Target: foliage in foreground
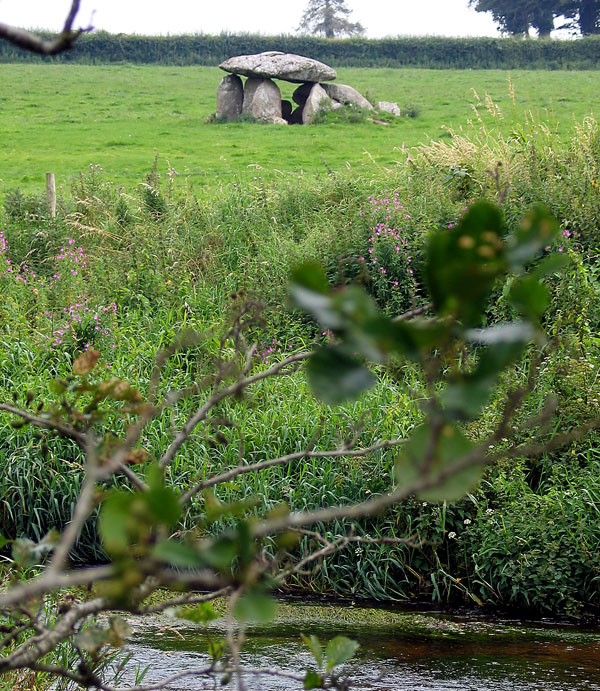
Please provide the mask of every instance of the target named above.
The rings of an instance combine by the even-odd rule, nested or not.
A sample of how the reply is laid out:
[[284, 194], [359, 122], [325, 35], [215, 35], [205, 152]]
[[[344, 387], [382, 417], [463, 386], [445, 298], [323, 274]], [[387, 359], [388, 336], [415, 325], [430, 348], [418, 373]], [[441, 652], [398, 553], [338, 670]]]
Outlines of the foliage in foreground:
[[[33, 391], [25, 394], [25, 403], [0, 404], [18, 429], [28, 425], [39, 431], [46, 448], [53, 436], [73, 443], [84, 467], [82, 486], [67, 527], [36, 542], [18, 538], [11, 543], [16, 575], [51, 553], [48, 563], [35, 580], [12, 584], [0, 598], [0, 607], [6, 612], [3, 669], [50, 671], [84, 687], [109, 689], [95, 671], [109, 646], [121, 646], [129, 631], [121, 619], [80, 629], [85, 620], [115, 608], [140, 613], [180, 607], [180, 615], [203, 619], [213, 615], [205, 602], [226, 593], [239, 627], [228, 631], [229, 656], [215, 647], [211, 665], [185, 673], [243, 682], [238, 656], [244, 637], [244, 622], [270, 620], [274, 606], [266, 592], [310, 571], [313, 564], [352, 545], [416, 545], [412, 535], [370, 537], [345, 528], [329, 538], [323, 531], [331, 523], [364, 519], [383, 512], [412, 494], [425, 503], [455, 501], [479, 485], [486, 465], [515, 457], [536, 458], [549, 449], [561, 448], [597, 424], [597, 419], [552, 435], [551, 423], [558, 407], [553, 397], [544, 397], [536, 414], [519, 419], [519, 411], [536, 386], [536, 376], [553, 346], [541, 323], [552, 294], [543, 281], [571, 263], [566, 254], [550, 253], [527, 270], [555, 242], [559, 225], [539, 207], [514, 228], [508, 230], [500, 210], [486, 202], [472, 205], [452, 229], [431, 235], [419, 270], [430, 302], [401, 316], [388, 316], [365, 291], [354, 284], [331, 292], [325, 272], [316, 264], [304, 264], [293, 271], [291, 299], [331, 334], [331, 342], [280, 357], [266, 367], [252, 358], [258, 346], [250, 340], [255, 322], [256, 303], [242, 296], [222, 334], [183, 333], [158, 357], [144, 393], [125, 378], [102, 376], [97, 372], [100, 354], [89, 341], [73, 362], [71, 374], [53, 383], [54, 401], [40, 400]], [[245, 434], [229, 416], [261, 381], [292, 375], [304, 361], [310, 386], [322, 401], [335, 406], [374, 386], [377, 372], [369, 362], [387, 366], [394, 385], [406, 383], [402, 365], [414, 367], [423, 386], [420, 421], [405, 438], [369, 439], [368, 445], [357, 444], [361, 428], [354, 423], [333, 449], [321, 448], [317, 427], [309, 446], [281, 456], [256, 459], [246, 455]], [[294, 512], [284, 503], [268, 507], [252, 496], [225, 502], [218, 495], [219, 488], [274, 467], [298, 469], [309, 459], [353, 459], [401, 446], [389, 484], [373, 495]], [[349, 682], [337, 666], [352, 657], [356, 646], [342, 638], [329, 642], [324, 669], [319, 643], [307, 638], [320, 669], [289, 676], [308, 688], [347, 688]], [[224, 471], [201, 465], [196, 476], [173, 479], [179, 456], [199, 435], [210, 445], [236, 448], [238, 462]], [[525, 379], [509, 388], [490, 429], [473, 438], [464, 427], [481, 418], [502, 373], [522, 358], [528, 350]], [[69, 555], [99, 505], [98, 528], [109, 563], [96, 567], [68, 570]], [[53, 621], [43, 624], [38, 611], [45, 594], [94, 582], [99, 585], [97, 597], [61, 607]], [[189, 386], [164, 389], [163, 365], [179, 354], [189, 354], [199, 365]], [[481, 326], [491, 297], [510, 275], [505, 298], [518, 317], [499, 325]], [[172, 420], [173, 436], [166, 449], [150, 464], [144, 444], [153, 421]], [[71, 641], [79, 659], [78, 666], [49, 666], [43, 660], [65, 641]], [[7, 278], [37, 291], [38, 274], [19, 266], [18, 281], [9, 261]], [[159, 221], [166, 213], [149, 181], [147, 211]], [[174, 596], [156, 608], [145, 601], [159, 587], [170, 589]], [[405, 267], [405, 280], [413, 281], [414, 271]], [[58, 257], [70, 256], [63, 246]], [[372, 266], [379, 260], [370, 253]]]

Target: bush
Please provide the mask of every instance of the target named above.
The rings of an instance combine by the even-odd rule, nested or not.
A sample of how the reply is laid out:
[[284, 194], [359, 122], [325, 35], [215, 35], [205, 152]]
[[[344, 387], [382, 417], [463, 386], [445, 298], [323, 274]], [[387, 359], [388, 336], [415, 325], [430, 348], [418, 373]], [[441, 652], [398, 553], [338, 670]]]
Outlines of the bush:
[[598, 522], [600, 503], [599, 465], [596, 461], [577, 472], [561, 467], [551, 481], [546, 481], [535, 493], [523, 481], [522, 476], [507, 477], [500, 472], [478, 506], [477, 516], [459, 540], [460, 546], [473, 560], [471, 584], [483, 599], [493, 598], [504, 604], [539, 611], [562, 611], [576, 616], [586, 602], [587, 607], [600, 605], [597, 584], [600, 574], [600, 526]]

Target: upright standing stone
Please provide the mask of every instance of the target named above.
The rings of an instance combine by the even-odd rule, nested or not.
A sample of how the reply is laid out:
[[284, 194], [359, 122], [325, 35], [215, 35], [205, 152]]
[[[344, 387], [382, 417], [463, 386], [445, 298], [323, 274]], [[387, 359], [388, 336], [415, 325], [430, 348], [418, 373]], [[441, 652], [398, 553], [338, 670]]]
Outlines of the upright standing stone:
[[252, 100], [251, 111], [251, 115], [258, 120], [270, 122], [282, 121], [281, 91], [271, 79], [265, 79], [257, 87]]
[[252, 115], [252, 103], [257, 87], [265, 80], [261, 78], [247, 78], [244, 88], [242, 113], [245, 115]]
[[221, 81], [217, 91], [217, 110], [216, 115], [217, 119], [232, 122], [237, 120], [242, 111], [243, 95], [243, 88], [242, 81], [237, 75], [231, 74], [224, 77]]
[[331, 102], [327, 94], [319, 84], [314, 84], [308, 96], [302, 112], [302, 120], [303, 124], [311, 124], [314, 120], [317, 112], [322, 109], [325, 104], [330, 105]]

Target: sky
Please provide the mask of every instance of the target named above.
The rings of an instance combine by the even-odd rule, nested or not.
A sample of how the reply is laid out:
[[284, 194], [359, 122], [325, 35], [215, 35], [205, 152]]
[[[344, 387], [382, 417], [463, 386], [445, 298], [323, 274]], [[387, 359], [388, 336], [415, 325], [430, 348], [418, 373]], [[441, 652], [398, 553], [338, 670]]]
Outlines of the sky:
[[[295, 33], [307, 0], [209, 0], [82, 0], [77, 26], [92, 24], [96, 28], [115, 33], [162, 34], [196, 33], [217, 34], [223, 32], [238, 33], [243, 32], [267, 35]], [[498, 32], [488, 13], [478, 13], [468, 7], [468, 0], [346, 0], [347, 7], [352, 10], [351, 20], [360, 22], [365, 27], [369, 38], [404, 35], [488, 36], [497, 36]], [[0, 22], [27, 28], [61, 29], [72, 0], [0, 0]]]

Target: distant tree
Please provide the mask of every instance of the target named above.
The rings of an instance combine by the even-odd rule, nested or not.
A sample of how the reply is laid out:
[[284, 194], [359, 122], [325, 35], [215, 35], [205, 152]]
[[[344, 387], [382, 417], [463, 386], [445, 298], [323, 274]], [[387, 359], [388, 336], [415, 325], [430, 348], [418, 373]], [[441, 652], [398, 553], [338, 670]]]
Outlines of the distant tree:
[[540, 37], [548, 37], [554, 26], [554, 16], [560, 13], [559, 6], [562, 2], [568, 2], [572, 0], [469, 0], [469, 5], [479, 12], [490, 12], [502, 31], [513, 36], [528, 35], [530, 27], [534, 28]]
[[531, 25], [537, 32], [539, 37], [544, 38], [549, 38], [552, 30], [554, 29], [554, 20], [557, 7], [556, 8], [557, 3], [547, 2], [538, 2], [532, 11], [531, 20]]
[[600, 34], [600, 0], [559, 0], [558, 6], [559, 14], [573, 20], [573, 25], [583, 35], [591, 35]]
[[298, 30], [316, 34], [323, 34], [327, 38], [333, 38], [340, 35], [359, 35], [365, 33], [365, 29], [359, 22], [351, 22], [348, 18], [352, 11], [345, 6], [345, 0], [309, 0], [308, 4], [300, 22]]

